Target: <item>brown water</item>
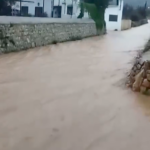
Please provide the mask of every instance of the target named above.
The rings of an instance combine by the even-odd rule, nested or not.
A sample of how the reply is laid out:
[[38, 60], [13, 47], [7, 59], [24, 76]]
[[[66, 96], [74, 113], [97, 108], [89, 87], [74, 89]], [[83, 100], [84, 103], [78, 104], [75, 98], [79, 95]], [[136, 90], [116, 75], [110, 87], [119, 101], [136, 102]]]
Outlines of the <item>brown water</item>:
[[124, 79], [128, 70], [133, 66], [131, 62], [139, 49], [142, 48], [145, 43], [150, 36], [150, 24], [122, 32], [111, 32], [102, 37], [95, 37], [75, 42], [71, 42], [34, 49], [17, 53], [12, 53], [0, 56], [0, 150], [150, 150], [150, 98], [139, 94], [134, 93], [124, 86]]

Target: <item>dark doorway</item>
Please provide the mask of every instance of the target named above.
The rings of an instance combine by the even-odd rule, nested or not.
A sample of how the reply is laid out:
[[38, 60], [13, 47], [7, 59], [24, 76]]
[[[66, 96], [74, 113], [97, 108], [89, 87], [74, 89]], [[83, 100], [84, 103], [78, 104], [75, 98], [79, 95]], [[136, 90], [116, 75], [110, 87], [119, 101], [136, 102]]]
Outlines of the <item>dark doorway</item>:
[[60, 6], [54, 6], [53, 9], [53, 14], [52, 12], [53, 18], [61, 18], [61, 13], [62, 7]]
[[35, 17], [42, 17], [43, 11], [43, 7], [35, 7]]
[[72, 6], [67, 6], [67, 13], [68, 15], [72, 15], [73, 13], [73, 6], [71, 5]]
[[23, 16], [27, 16], [28, 14], [28, 6], [22, 6], [21, 11], [22, 9], [22, 14]]
[[11, 16], [12, 15], [12, 11], [11, 6], [6, 6], [0, 10], [0, 15]]

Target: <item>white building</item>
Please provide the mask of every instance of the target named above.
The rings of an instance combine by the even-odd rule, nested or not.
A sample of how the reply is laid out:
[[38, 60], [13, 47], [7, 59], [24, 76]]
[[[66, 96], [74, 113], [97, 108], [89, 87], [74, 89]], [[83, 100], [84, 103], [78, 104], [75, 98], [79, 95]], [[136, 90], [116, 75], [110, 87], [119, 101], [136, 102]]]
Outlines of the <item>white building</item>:
[[106, 26], [107, 30], [121, 30], [122, 19], [123, 5], [123, 3], [124, 5], [123, 0], [111, 0], [110, 3], [110, 4], [106, 10], [105, 12], [105, 16]]
[[[80, 12], [80, 8], [78, 6], [79, 0], [28, 0], [27, 2], [23, 2], [23, 0], [22, 1], [21, 5], [20, 6], [20, 2], [16, 2], [16, 3], [13, 7], [13, 9], [16, 9], [20, 11], [20, 7], [22, 11], [22, 15], [24, 15], [29, 14], [34, 16], [41, 17], [43, 13], [43, 12], [47, 14], [49, 16], [47, 17], [60, 18], [77, 18]], [[108, 7], [105, 12], [105, 18], [107, 30], [121, 30], [121, 25], [123, 6], [123, 0], [110, 0], [110, 3]], [[88, 13], [84, 13], [84, 18], [89, 18]]]
[[[106, 8], [105, 12], [105, 16], [106, 26], [107, 30], [119, 30], [117, 31], [121, 30], [122, 21], [123, 5], [124, 5], [123, 0], [110, 0], [108, 8]], [[88, 13], [84, 13], [84, 18], [87, 18], [88, 17]]]
[[20, 2], [16, 2], [14, 6], [12, 6], [13, 9], [18, 10], [20, 11], [20, 7], [22, 11], [23, 16], [25, 14], [29, 14], [34, 16], [41, 17], [41, 15], [43, 12], [47, 14], [49, 16], [47, 17], [62, 18], [76, 18], [78, 9], [78, 5], [79, 1], [77, 0], [28, 0], [28, 2], [25, 2], [22, 0], [21, 4], [21, 8], [20, 6]]

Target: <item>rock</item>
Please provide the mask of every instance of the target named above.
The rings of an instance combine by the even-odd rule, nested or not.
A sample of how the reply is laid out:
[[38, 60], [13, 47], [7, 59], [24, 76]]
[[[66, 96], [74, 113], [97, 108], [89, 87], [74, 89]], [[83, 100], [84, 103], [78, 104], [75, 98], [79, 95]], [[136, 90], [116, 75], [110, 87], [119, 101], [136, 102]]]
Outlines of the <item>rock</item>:
[[129, 76], [126, 81], [126, 86], [128, 87], [132, 87], [132, 83], [133, 84], [135, 80], [134, 77], [130, 76]]
[[133, 61], [134, 65], [138, 65], [136, 64], [140, 63], [140, 60], [137, 58], [135, 58], [134, 63]]
[[35, 43], [33, 41], [32, 43], [32, 48], [36, 47], [35, 46]]
[[130, 75], [131, 76], [135, 76], [135, 73], [132, 69]]
[[135, 74], [137, 75], [140, 71], [141, 70], [136, 70]]
[[29, 44], [30, 42], [29, 38], [28, 37], [27, 39], [26, 39]]
[[150, 70], [146, 70], [148, 71], [145, 73], [150, 74]]
[[146, 91], [147, 95], [150, 95], [150, 89], [147, 89]]
[[140, 63], [141, 67], [144, 65], [145, 61], [141, 60], [140, 59], [139, 65]]
[[141, 53], [139, 56], [135, 58], [134, 63], [134, 65], [141, 64], [139, 65], [143, 65], [144, 62], [141, 58]]
[[140, 88], [140, 92], [143, 93], [145, 93], [147, 89], [146, 87], [141, 86]]
[[135, 81], [135, 77], [132, 76], [131, 75], [129, 80], [131, 84], [132, 82], [132, 85]]
[[150, 82], [146, 79], [144, 79], [142, 85], [143, 86], [149, 88], [150, 86]]
[[146, 76], [148, 81], [150, 81], [150, 74], [147, 74]]
[[132, 84], [131, 83], [127, 83], [126, 86], [127, 88], [131, 88], [132, 86]]
[[141, 65], [139, 63], [137, 66], [138, 71], [139, 70], [141, 69]]
[[137, 69], [135, 65], [132, 70], [133, 70], [135, 73]]
[[143, 68], [145, 71], [149, 69], [149, 61], [146, 61], [143, 66]]
[[144, 70], [141, 70], [135, 77], [135, 82], [133, 84], [132, 88], [134, 91], [138, 91], [139, 90], [141, 85], [143, 81], [143, 74]]

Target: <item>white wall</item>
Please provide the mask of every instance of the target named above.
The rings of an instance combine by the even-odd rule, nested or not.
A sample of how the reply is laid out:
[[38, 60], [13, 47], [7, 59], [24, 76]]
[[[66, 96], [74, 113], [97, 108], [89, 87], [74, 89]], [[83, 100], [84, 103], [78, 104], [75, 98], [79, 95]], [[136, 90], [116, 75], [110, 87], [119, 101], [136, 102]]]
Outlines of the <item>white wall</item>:
[[[77, 18], [78, 14], [77, 12], [79, 11], [80, 13], [80, 8], [78, 8], [78, 4], [79, 0], [76, 1], [76, 2], [73, 0], [74, 1], [70, 0], [54, 0], [54, 6], [62, 6], [62, 12], [61, 14], [62, 18]], [[32, 15], [35, 15], [35, 7], [38, 7], [38, 3], [40, 4], [39, 7], [43, 7], [43, 0], [31, 0], [29, 1], [34, 1], [34, 3], [22, 2], [22, 6], [27, 6], [28, 8], [28, 13]], [[53, 5], [52, 7], [53, 3], [53, 0], [45, 0], [44, 11], [45, 12], [47, 13], [50, 18], [51, 16], [52, 11], [53, 9], [52, 10]], [[73, 3], [73, 12], [72, 16], [67, 14], [67, 5], [72, 5]], [[15, 9], [20, 10], [20, 2], [16, 2], [14, 6], [12, 7]], [[63, 1], [66, 1], [66, 5], [62, 4], [65, 2]]]
[[[62, 4], [64, 1], [64, 0], [60, 0], [60, 5], [62, 6], [62, 13], [61, 14], [62, 18], [77, 18], [78, 14], [77, 14], [79, 7], [78, 9], [78, 4], [79, 0], [76, 1], [76, 2], [73, 0], [74, 1], [70, 0], [65, 0], [66, 1], [66, 5]], [[67, 12], [67, 7], [68, 5], [72, 5], [73, 3], [73, 14], [72, 15], [68, 15]], [[59, 0], [56, 0], [55, 5], [56, 7], [58, 5], [59, 1]]]
[[[123, 7], [123, 0], [120, 0], [119, 3], [119, 5], [117, 6], [110, 6], [106, 9], [105, 13], [105, 17], [106, 25], [107, 30], [117, 30], [115, 29], [120, 30], [121, 30], [122, 15]], [[117, 22], [109, 21], [109, 15], [118, 15], [118, 21]]]
[[[72, 0], [58, 0], [54, 0], [54, 6], [58, 6], [60, 4], [61, 6], [63, 2], [64, 4], [64, 1], [66, 1], [66, 4], [71, 5], [72, 4]], [[74, 3], [74, 2], [73, 1], [73, 3]]]
[[[21, 3], [22, 6], [27, 6], [28, 8], [28, 13], [34, 15], [35, 15], [35, 7], [38, 7], [38, 2], [40, 4], [39, 7], [43, 7], [43, 0], [30, 0], [35, 2], [34, 3], [24, 2]], [[50, 15], [51, 17], [51, 0], [45, 0], [44, 13], [46, 11], [49, 17]], [[14, 6], [12, 7], [18, 10], [20, 10], [20, 2], [16, 2]]]
[[47, 13], [49, 17], [51, 17], [52, 9], [51, 0], [45, 0], [44, 11], [45, 12]]

